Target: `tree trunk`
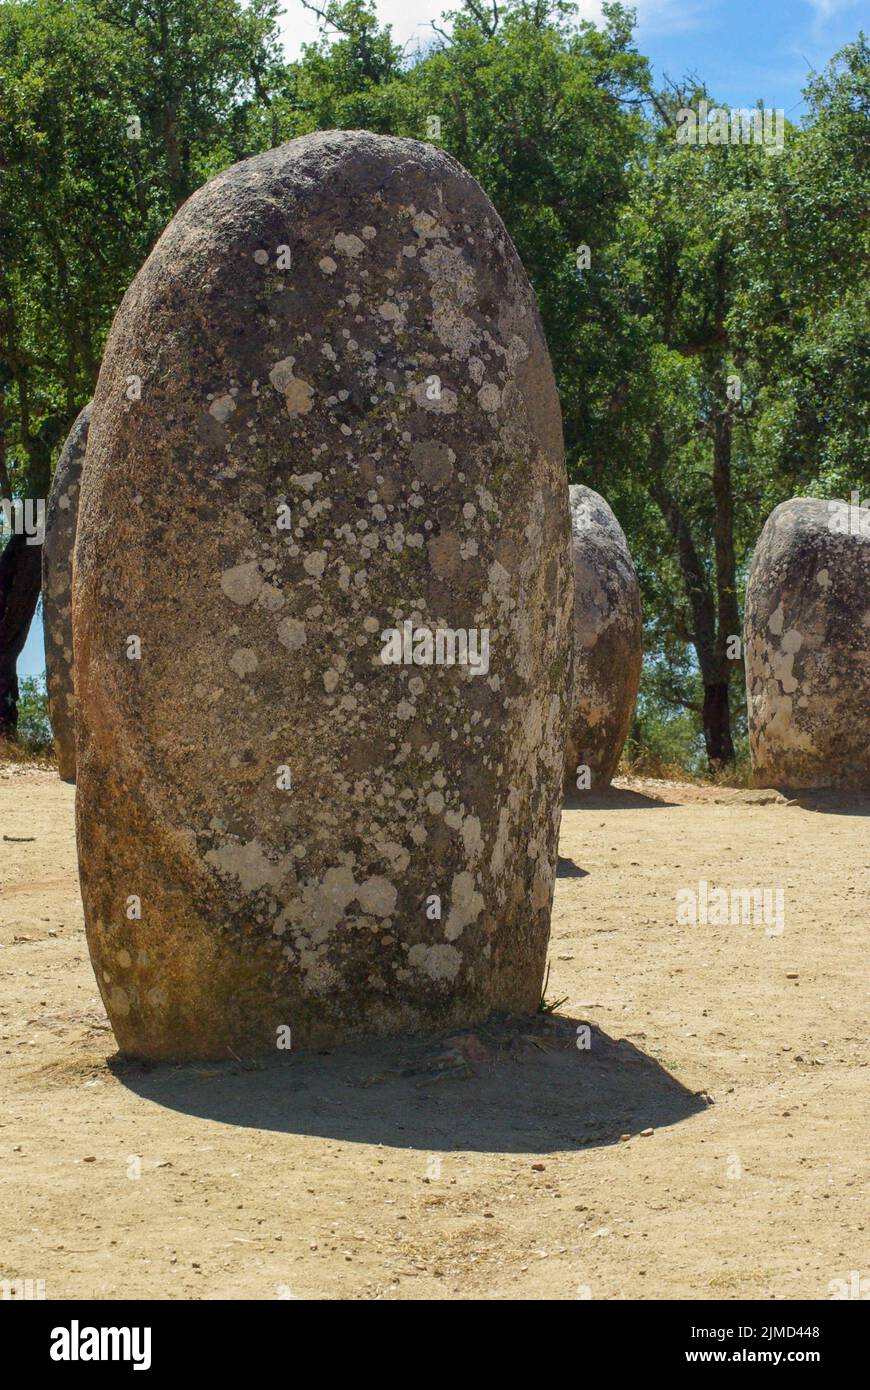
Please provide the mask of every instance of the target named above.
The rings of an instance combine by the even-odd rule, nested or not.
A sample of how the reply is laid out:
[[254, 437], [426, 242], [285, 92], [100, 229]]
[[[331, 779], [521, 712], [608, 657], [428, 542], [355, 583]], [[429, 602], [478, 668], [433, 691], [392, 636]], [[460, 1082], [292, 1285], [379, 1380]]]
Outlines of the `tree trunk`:
[[[655, 467], [650, 489], [676, 545], [678, 561], [692, 612], [692, 637], [704, 686], [702, 721], [707, 758], [713, 768], [735, 760], [730, 723], [729, 687], [729, 666], [725, 656], [725, 640], [728, 630], [722, 626], [721, 613], [718, 624], [713, 594], [689, 526], [676, 501], [668, 491], [663, 479], [664, 471], [665, 442], [660, 426], [655, 426], [652, 439], [652, 461]], [[717, 526], [717, 590], [720, 601], [726, 591], [728, 570], [727, 562], [720, 565], [720, 541]], [[721, 552], [724, 561], [729, 551], [733, 561], [733, 536], [728, 528], [726, 544]], [[727, 497], [730, 502], [730, 433], [727, 458], [729, 467]], [[736, 612], [732, 569], [731, 574], [731, 594]], [[727, 620], [734, 621], [726, 602]]]
[[11, 537], [0, 555], [0, 737], [14, 736], [17, 724], [19, 686], [16, 667], [38, 602], [41, 584], [41, 545], [29, 545], [25, 536], [16, 534]]
[[731, 470], [732, 442], [732, 420], [726, 404], [718, 408], [713, 423], [713, 490], [715, 509], [715, 553], [717, 584], [718, 648], [724, 661], [728, 637], [741, 634], [736, 588], [736, 562], [734, 536], [734, 509]]
[[729, 680], [725, 680], [704, 684], [704, 697], [702, 717], [706, 752], [712, 766], [735, 762], [735, 754], [730, 725]]
[[[728, 637], [742, 637], [736, 586], [736, 561], [734, 537], [734, 506], [731, 468], [732, 452], [732, 417], [726, 389], [727, 378], [725, 363], [720, 363], [715, 388], [718, 399], [713, 422], [713, 489], [715, 509], [715, 552], [717, 599], [717, 623], [716, 662], [720, 677], [718, 682], [705, 687], [704, 726], [708, 755], [713, 762], [734, 763], [735, 753], [732, 737], [729, 695], [731, 672], [737, 666], [742, 670], [742, 659], [727, 657]], [[708, 733], [708, 707], [711, 720]]]

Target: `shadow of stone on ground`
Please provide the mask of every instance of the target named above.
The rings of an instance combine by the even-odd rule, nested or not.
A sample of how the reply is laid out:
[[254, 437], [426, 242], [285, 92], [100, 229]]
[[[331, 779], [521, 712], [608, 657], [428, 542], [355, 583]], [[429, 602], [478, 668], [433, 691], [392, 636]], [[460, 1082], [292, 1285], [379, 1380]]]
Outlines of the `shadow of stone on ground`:
[[706, 1109], [710, 1098], [688, 1090], [665, 1069], [625, 1039], [614, 1040], [594, 1025], [560, 1015], [538, 1015], [523, 1019], [511, 1017], [437, 1041], [408, 1038], [368, 1042], [329, 1053], [284, 1055], [263, 1061], [171, 1065], [142, 1063], [116, 1055], [108, 1064], [124, 1085], [142, 1098], [177, 1111], [231, 1125], [432, 1152], [475, 1151], [537, 1154], [620, 1143], [621, 1136], [675, 1124]]
[[565, 794], [563, 800], [563, 810], [586, 810], [599, 811], [657, 809], [679, 804], [662, 798], [648, 796], [626, 788], [610, 787], [604, 792], [588, 792], [573, 791]]
[[577, 865], [573, 859], [559, 855], [557, 863], [557, 869], [556, 874], [557, 878], [582, 878], [588, 876], [590, 872]]
[[824, 789], [814, 791], [798, 790], [783, 793], [791, 799], [791, 804], [795, 804], [805, 810], [825, 814], [856, 816], [870, 816], [870, 795], [859, 792], [848, 792]]

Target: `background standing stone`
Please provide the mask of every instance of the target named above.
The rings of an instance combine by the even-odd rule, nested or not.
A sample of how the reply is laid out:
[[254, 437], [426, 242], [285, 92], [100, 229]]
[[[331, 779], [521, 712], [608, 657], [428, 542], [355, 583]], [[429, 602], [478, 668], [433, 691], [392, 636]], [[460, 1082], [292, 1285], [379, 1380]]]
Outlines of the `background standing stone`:
[[73, 553], [77, 524], [81, 472], [85, 457], [92, 406], [90, 401], [79, 414], [60, 454], [46, 511], [46, 525], [42, 559], [43, 585], [43, 617], [48, 705], [60, 778], [73, 783], [76, 777], [75, 741], [75, 693], [71, 602]]
[[573, 546], [574, 584], [574, 662], [568, 736], [566, 746], [564, 777], [565, 792], [578, 790], [578, 768], [589, 768], [589, 791], [606, 789], [615, 773], [630, 726], [638, 690], [642, 663], [642, 618], [639, 585], [625, 536], [608, 503], [596, 492], [579, 484], [569, 488]]
[[[532, 291], [505, 229], [480, 188], [448, 154], [416, 142], [356, 132], [310, 135], [224, 171], [184, 204], [125, 296], [108, 341], [96, 395], [78, 532], [74, 624], [80, 705], [77, 828], [88, 940], [100, 988], [122, 1050], [154, 1057], [218, 1056], [271, 1049], [288, 1028], [295, 1046], [474, 1022], [494, 1009], [533, 1010], [539, 1002], [556, 865], [572, 601], [566, 480], [557, 394]], [[489, 654], [475, 675], [464, 665], [384, 665], [385, 635], [409, 625], [415, 644], [422, 629], [488, 633]]]
[[776, 787], [870, 789], [870, 510], [819, 499], [795, 498], [776, 507], [764, 527], [753, 556], [745, 607], [745, 655], [750, 746], [755, 782]]

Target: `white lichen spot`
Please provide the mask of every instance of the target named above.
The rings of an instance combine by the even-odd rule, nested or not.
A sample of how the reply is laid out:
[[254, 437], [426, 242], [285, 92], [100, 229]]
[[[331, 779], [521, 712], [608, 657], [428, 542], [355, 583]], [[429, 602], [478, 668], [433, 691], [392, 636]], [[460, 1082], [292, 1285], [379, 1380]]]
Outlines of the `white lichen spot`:
[[110, 996], [109, 1004], [111, 1011], [125, 1017], [130, 1013], [131, 1006], [129, 998], [126, 992], [122, 987], [115, 985], [112, 989]]
[[432, 214], [425, 212], [419, 212], [412, 220], [412, 228], [421, 240], [429, 238], [447, 238], [446, 229], [438, 223], [436, 218]]
[[280, 393], [284, 395], [288, 413], [292, 415], [309, 413], [313, 406], [314, 391], [310, 384], [292, 374], [296, 358], [291, 356], [281, 360], [274, 365], [269, 374], [270, 383]]
[[308, 494], [310, 494], [316, 484], [321, 481], [323, 475], [319, 472], [311, 472], [311, 473], [300, 475], [292, 474], [289, 480], [292, 485], [300, 488]]
[[305, 624], [296, 618], [288, 617], [281, 622], [277, 629], [278, 641], [288, 650], [293, 651], [298, 650], [306, 644], [307, 636]]
[[264, 582], [259, 572], [256, 562], [248, 562], [232, 568], [221, 575], [220, 582], [223, 592], [231, 601], [239, 606], [246, 606], [254, 602], [258, 596]]
[[353, 259], [360, 255], [365, 249], [364, 242], [356, 235], [340, 232], [335, 235], [333, 243], [336, 251]]
[[508, 344], [507, 351], [507, 364], [510, 371], [514, 372], [519, 364], [529, 358], [529, 349], [525, 341], [517, 335], [512, 335]]
[[447, 940], [455, 940], [460, 936], [465, 927], [477, 919], [484, 907], [483, 897], [475, 888], [474, 875], [465, 869], [454, 876], [451, 891], [451, 906], [444, 928], [444, 934]]
[[233, 397], [229, 394], [225, 394], [213, 400], [209, 408], [209, 412], [219, 423], [223, 424], [236, 409], [236, 403]]
[[415, 383], [408, 387], [408, 392], [414, 400], [417, 406], [432, 413], [452, 414], [456, 411], [458, 402], [457, 394], [449, 388], [442, 385], [438, 397], [430, 398], [429, 389], [427, 381]]
[[258, 665], [258, 659], [255, 651], [250, 648], [240, 648], [235, 650], [228, 663], [231, 668], [241, 679], [257, 671]]
[[376, 875], [371, 877], [363, 882], [358, 889], [357, 897], [362, 910], [371, 915], [382, 918], [390, 916], [395, 909], [397, 898], [397, 888], [385, 877]]
[[285, 596], [280, 589], [269, 583], [264, 583], [263, 587], [260, 593], [257, 601], [258, 605], [270, 612], [275, 612], [281, 609], [285, 602]]
[[429, 946], [419, 943], [411, 947], [408, 956], [408, 962], [411, 967], [426, 974], [434, 981], [452, 981], [459, 972], [462, 964], [462, 957], [455, 947], [444, 944]]
[[483, 845], [481, 823], [477, 816], [470, 815], [464, 818], [461, 831], [464, 847], [470, 859], [477, 860]]
[[254, 840], [248, 842], [230, 843], [207, 852], [204, 857], [206, 862], [218, 869], [222, 874], [236, 876], [244, 892], [252, 892], [268, 886], [276, 886], [288, 871], [284, 863], [274, 863], [269, 860], [259, 842]]
[[321, 577], [325, 570], [327, 559], [327, 552], [324, 550], [320, 550], [309, 553], [305, 558], [303, 562], [303, 567], [308, 574], [314, 577]]

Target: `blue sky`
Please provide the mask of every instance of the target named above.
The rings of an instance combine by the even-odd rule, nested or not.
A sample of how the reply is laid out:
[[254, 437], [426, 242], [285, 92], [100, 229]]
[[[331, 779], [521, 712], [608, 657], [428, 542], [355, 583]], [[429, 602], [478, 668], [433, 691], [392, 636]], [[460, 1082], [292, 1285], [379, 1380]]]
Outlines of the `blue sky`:
[[41, 619], [38, 615], [31, 625], [26, 643], [18, 662], [18, 677], [41, 674], [45, 671], [44, 642]]
[[[821, 69], [831, 56], [862, 29], [870, 31], [870, 0], [706, 0], [637, 0], [639, 50], [651, 59], [657, 80], [665, 73], [676, 79], [692, 71], [706, 82], [715, 100], [728, 107], [752, 106], [759, 98], [765, 106], [784, 109], [793, 121], [798, 119], [803, 109], [801, 90], [811, 69]], [[435, 36], [429, 21], [442, 13], [440, 0], [380, 0], [376, 8], [382, 22], [392, 24], [394, 38], [412, 52], [417, 44], [427, 44]], [[298, 0], [287, 0], [281, 28], [287, 58], [297, 57], [303, 43], [317, 39], [317, 20]], [[18, 666], [20, 675], [39, 674], [44, 670], [42, 624], [35, 620]], [[600, 16], [599, 0], [579, 0], [578, 14], [594, 20]]]

